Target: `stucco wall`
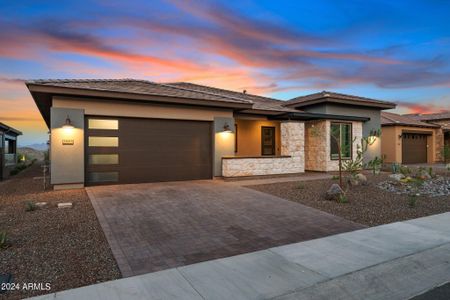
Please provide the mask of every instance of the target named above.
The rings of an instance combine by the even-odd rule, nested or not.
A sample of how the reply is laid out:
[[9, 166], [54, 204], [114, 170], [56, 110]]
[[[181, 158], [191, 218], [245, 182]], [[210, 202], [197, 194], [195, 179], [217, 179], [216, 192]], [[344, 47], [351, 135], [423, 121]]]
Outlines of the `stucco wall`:
[[[50, 139], [51, 143], [50, 148], [51, 172], [51, 184], [58, 185], [84, 184], [84, 111], [81, 109], [72, 109], [51, 107], [51, 135]], [[68, 115], [75, 128], [70, 130], [62, 128]], [[63, 140], [73, 140], [73, 145], [63, 145]]]
[[304, 172], [305, 165], [304, 146], [304, 122], [282, 122], [280, 126], [281, 138], [281, 155], [285, 155], [290, 157], [272, 157], [250, 158], [224, 158], [222, 161], [222, 173], [224, 177], [232, 177], [253, 176], [266, 175], [283, 174], [300, 173]]
[[[339, 168], [339, 161], [331, 159], [330, 125], [333, 122], [329, 120], [322, 120], [320, 121], [310, 121], [306, 122], [305, 128], [305, 169], [313, 171], [337, 171]], [[353, 159], [356, 158], [357, 152], [357, 145], [361, 145], [362, 131], [362, 122], [352, 122], [352, 136], [353, 140], [352, 151], [352, 155]]]
[[113, 116], [169, 119], [192, 120], [213, 121], [215, 117], [233, 118], [233, 111], [230, 109], [215, 109], [196, 106], [168, 105], [146, 103], [142, 103], [118, 101], [107, 101], [87, 99], [83, 100], [73, 98], [53, 97], [53, 107], [61, 107], [68, 108], [83, 109], [86, 115]]
[[406, 126], [383, 126], [382, 131], [381, 144], [382, 142], [382, 154], [385, 158], [385, 163], [402, 163], [402, 140], [400, 137], [404, 131], [414, 132], [428, 134], [427, 141], [427, 162], [432, 163], [441, 161], [441, 151], [443, 140], [443, 138], [440, 133], [442, 129], [425, 128]]
[[279, 121], [253, 120], [248, 120], [236, 119], [235, 122], [237, 126], [237, 143], [238, 145], [237, 149], [238, 151], [234, 154], [237, 156], [257, 156], [261, 155], [261, 127], [266, 126], [271, 127], [275, 127], [275, 154], [278, 155], [281, 153], [280, 123]]
[[[233, 156], [235, 147], [235, 131], [234, 124], [235, 120], [233, 118], [229, 118], [217, 117], [214, 121], [214, 173], [213, 171], [214, 176], [222, 176], [222, 157], [227, 156]], [[231, 132], [223, 132], [225, 124], [229, 125]]]

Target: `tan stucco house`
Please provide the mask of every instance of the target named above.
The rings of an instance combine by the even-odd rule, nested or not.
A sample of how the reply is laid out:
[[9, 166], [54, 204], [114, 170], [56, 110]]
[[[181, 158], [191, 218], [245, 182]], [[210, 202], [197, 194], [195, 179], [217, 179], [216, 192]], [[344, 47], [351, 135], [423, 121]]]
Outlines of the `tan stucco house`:
[[[386, 163], [401, 163], [405, 164], [424, 163], [433, 163], [442, 162], [444, 159], [443, 153], [444, 143], [449, 144], [450, 114], [447, 114], [448, 118], [447, 123], [440, 119], [441, 123], [436, 122], [432, 119], [426, 120], [424, 116], [422, 122], [421, 115], [403, 115], [387, 112], [381, 112], [382, 133], [381, 137], [382, 143], [382, 154]], [[444, 114], [439, 114], [439, 116], [444, 116]]]
[[[356, 155], [357, 145], [363, 136], [380, 128], [380, 110], [396, 107], [394, 103], [359, 97], [328, 92], [323, 92], [286, 101], [188, 83], [156, 83], [143, 80], [124, 79], [120, 80], [36, 80], [25, 82], [50, 131], [51, 183], [57, 188], [74, 188], [86, 185], [203, 179], [210, 179], [218, 176], [235, 177], [302, 173], [306, 170], [321, 171], [337, 170], [337, 147], [330, 139], [331, 130], [338, 132], [341, 144], [345, 150], [344, 158], [350, 159]], [[380, 143], [374, 143], [368, 153], [373, 156], [381, 155]]]

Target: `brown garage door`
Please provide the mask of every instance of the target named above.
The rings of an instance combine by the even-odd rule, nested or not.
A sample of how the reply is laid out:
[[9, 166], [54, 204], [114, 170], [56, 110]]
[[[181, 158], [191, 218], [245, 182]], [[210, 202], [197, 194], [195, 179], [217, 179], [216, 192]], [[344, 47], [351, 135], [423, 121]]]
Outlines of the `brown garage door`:
[[211, 122], [152, 119], [132, 118], [112, 118], [90, 117], [86, 121], [86, 181], [87, 185], [123, 183], [135, 183], [186, 180], [203, 179], [212, 179], [212, 141]]
[[423, 134], [409, 133], [402, 133], [402, 158], [404, 164], [411, 163], [427, 163], [427, 135]]

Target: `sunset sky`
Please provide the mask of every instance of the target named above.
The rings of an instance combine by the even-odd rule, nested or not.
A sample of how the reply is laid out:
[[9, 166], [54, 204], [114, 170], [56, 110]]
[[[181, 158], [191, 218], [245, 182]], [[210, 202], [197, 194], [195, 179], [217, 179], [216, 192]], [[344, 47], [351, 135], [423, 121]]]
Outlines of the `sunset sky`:
[[285, 1], [132, 1], [99, 0], [85, 1], [0, 1], [0, 121], [25, 132], [20, 139], [20, 145], [45, 142], [47, 129], [28, 91], [23, 83], [23, 79], [64, 78], [133, 78], [157, 81], [187, 81], [240, 91], [286, 99], [323, 90], [327, 90], [398, 102], [397, 112], [437, 112], [450, 109], [450, 1], [441, 0], [417, 1], [351, 1], [347, 0]]

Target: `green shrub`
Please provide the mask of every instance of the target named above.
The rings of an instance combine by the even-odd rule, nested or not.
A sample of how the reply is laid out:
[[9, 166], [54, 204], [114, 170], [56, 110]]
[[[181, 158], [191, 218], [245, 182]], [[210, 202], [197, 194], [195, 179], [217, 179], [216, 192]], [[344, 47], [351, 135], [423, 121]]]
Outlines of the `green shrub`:
[[297, 189], [304, 189], [305, 187], [304, 183], [300, 183], [297, 185]]
[[444, 161], [446, 162], [450, 161], [450, 145], [445, 145], [443, 149], [443, 153]]
[[408, 204], [410, 208], [415, 208], [417, 203], [418, 198], [417, 195], [410, 195], [408, 198]]
[[346, 195], [344, 194], [343, 194], [339, 195], [339, 197], [338, 202], [341, 203], [348, 203], [348, 199]]
[[406, 177], [408, 177], [412, 172], [412, 170], [406, 166], [400, 165], [399, 169], [400, 173]]
[[0, 249], [5, 249], [9, 247], [10, 245], [7, 238], [7, 233], [5, 232], [0, 232]]
[[25, 163], [20, 163], [16, 165], [15, 168], [10, 171], [10, 175], [12, 176], [16, 175], [28, 167]]
[[337, 175], [333, 175], [332, 180], [338, 180], [339, 178], [339, 176]]
[[34, 202], [30, 201], [29, 201], [24, 205], [26, 205], [25, 209], [27, 212], [31, 211], [35, 211], [37, 208], [36, 204]]

